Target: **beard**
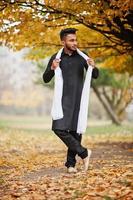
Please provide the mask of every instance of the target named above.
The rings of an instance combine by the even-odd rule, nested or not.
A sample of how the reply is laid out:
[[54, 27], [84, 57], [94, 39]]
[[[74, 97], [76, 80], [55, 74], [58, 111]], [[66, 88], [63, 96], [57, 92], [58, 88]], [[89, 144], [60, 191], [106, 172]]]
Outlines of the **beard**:
[[66, 48], [70, 51], [76, 51], [77, 47], [78, 46], [71, 47], [66, 44]]

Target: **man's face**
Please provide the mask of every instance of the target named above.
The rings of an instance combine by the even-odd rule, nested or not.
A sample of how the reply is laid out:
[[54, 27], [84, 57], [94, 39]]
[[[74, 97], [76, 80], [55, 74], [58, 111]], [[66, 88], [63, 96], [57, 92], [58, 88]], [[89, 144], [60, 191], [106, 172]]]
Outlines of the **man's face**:
[[69, 50], [74, 51], [77, 49], [77, 41], [76, 34], [67, 34], [69, 35], [65, 36], [62, 42], [64, 46], [65, 47]]

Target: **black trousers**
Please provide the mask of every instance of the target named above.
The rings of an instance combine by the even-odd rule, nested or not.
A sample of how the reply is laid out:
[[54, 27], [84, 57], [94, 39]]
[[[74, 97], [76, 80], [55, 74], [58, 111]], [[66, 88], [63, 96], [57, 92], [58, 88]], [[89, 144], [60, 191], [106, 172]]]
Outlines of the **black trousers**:
[[87, 157], [88, 155], [87, 149], [81, 145], [82, 135], [82, 134], [79, 135], [76, 131], [60, 130], [56, 129], [55, 131], [54, 129], [55, 134], [63, 141], [68, 148], [67, 153], [67, 159], [65, 165], [66, 167], [70, 167], [70, 166], [74, 167], [76, 163], [76, 156], [78, 153], [78, 157], [79, 156], [83, 159]]

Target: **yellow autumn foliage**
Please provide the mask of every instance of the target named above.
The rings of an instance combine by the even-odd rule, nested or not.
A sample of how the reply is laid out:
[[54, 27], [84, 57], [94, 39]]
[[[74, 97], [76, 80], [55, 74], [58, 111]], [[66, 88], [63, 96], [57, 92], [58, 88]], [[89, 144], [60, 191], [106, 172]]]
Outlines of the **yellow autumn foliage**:
[[[15, 50], [19, 50], [25, 47], [31, 48], [32, 52], [27, 57], [30, 59], [34, 59], [39, 60], [40, 58], [44, 58], [54, 53], [60, 48], [60, 44], [59, 35], [60, 29], [67, 27], [77, 27], [79, 30], [78, 35], [79, 47], [84, 50], [97, 61], [105, 61], [105, 63], [99, 66], [113, 67], [118, 72], [128, 71], [131, 75], [133, 72], [132, 63], [130, 56], [132, 53], [132, 44], [131, 15], [130, 11], [132, 8], [132, 2], [128, 0], [123, 1], [121, 0], [116, 1], [92, 0], [85, 1], [71, 0], [55, 1], [57, 0], [31, 0], [27, 1], [23, 0], [17, 1], [15, 0], [11, 3], [3, 0], [0, 4], [1, 11], [0, 14], [0, 31], [1, 29], [0, 37], [1, 43]], [[130, 64], [126, 64], [130, 59]], [[122, 32], [123, 28], [125, 32]]]

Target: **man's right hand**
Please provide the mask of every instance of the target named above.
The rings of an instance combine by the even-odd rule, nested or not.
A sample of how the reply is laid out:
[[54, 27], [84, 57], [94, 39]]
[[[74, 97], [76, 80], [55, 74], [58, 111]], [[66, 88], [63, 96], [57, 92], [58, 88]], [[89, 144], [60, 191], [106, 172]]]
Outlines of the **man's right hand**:
[[51, 66], [51, 69], [54, 70], [58, 67], [61, 60], [62, 59], [54, 59]]

